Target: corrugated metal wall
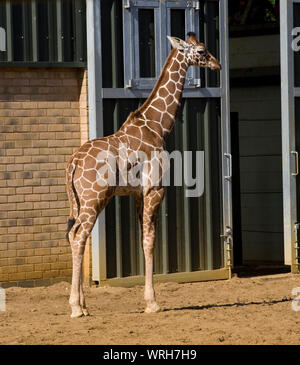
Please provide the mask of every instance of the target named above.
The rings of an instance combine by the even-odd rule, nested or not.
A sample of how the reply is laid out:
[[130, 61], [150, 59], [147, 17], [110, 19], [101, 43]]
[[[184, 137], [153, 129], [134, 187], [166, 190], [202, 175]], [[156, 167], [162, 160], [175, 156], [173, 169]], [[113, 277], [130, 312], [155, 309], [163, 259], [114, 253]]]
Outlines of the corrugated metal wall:
[[0, 1], [0, 23], [6, 32], [6, 46], [7, 52], [0, 52], [0, 62], [4, 65], [15, 65], [20, 64], [45, 66], [45, 64], [57, 65], [62, 64], [69, 66], [75, 65], [80, 67], [85, 66], [86, 58], [86, 13], [85, 0], [29, 0], [25, 1], [13, 0]]
[[[177, 187], [171, 186], [166, 188], [166, 194], [158, 221], [155, 260], [155, 273], [181, 272], [220, 268], [222, 264], [222, 247], [220, 237], [221, 208], [220, 193], [220, 180], [219, 173], [220, 169], [219, 148], [220, 142], [219, 137], [220, 133], [219, 108], [219, 100], [193, 99], [183, 101], [183, 106], [172, 132], [167, 141], [167, 148], [170, 153], [175, 150], [184, 151], [205, 151], [205, 194], [198, 198], [185, 198], [184, 187]], [[108, 277], [135, 275], [143, 274], [143, 256], [140, 238], [140, 230], [133, 197], [116, 197], [106, 208], [107, 273]], [[126, 119], [129, 113], [137, 108], [141, 101], [137, 99], [104, 100], [104, 127], [105, 135], [113, 134]]]

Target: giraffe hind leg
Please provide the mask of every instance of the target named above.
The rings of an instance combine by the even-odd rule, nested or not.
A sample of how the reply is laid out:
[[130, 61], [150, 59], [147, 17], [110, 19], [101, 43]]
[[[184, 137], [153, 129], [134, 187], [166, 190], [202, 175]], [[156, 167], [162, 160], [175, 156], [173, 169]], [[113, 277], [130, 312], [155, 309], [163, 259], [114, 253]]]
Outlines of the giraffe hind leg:
[[73, 271], [72, 276], [72, 285], [69, 303], [71, 307], [72, 311], [71, 318], [81, 317], [83, 315], [89, 315], [86, 307], [82, 283], [82, 265], [85, 246], [88, 237], [93, 227], [96, 217], [95, 215], [92, 220], [86, 221], [86, 214], [84, 211], [79, 214], [69, 233], [69, 238], [72, 250]]
[[[85, 302], [82, 281], [82, 264], [86, 241], [94, 225], [98, 215], [108, 203], [111, 199], [111, 195], [106, 195], [103, 191], [104, 198], [97, 200], [95, 199], [88, 204], [81, 204], [80, 212], [73, 225], [68, 235], [72, 250], [73, 269], [72, 276], [72, 287], [69, 301], [72, 311], [71, 317], [73, 318], [89, 315]], [[94, 214], [91, 214], [91, 210], [93, 210]]]

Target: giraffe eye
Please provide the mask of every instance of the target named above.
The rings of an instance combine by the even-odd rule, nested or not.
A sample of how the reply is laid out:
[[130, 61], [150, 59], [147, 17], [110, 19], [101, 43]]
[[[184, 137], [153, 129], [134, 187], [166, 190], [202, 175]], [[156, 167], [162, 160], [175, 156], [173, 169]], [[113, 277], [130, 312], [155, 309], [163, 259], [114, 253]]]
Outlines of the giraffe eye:
[[204, 50], [201, 50], [197, 51], [198, 54], [202, 56], [203, 54], [204, 56], [205, 52]]

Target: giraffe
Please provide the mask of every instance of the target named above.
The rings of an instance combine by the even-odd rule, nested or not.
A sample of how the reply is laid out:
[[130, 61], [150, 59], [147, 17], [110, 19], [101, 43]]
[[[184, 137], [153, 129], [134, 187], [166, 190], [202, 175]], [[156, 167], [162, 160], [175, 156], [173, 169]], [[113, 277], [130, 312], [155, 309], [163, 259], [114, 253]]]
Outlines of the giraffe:
[[[145, 313], [158, 312], [160, 308], [156, 301], [153, 285], [153, 256], [155, 237], [155, 226], [159, 207], [164, 197], [164, 189], [161, 183], [161, 174], [156, 184], [152, 182], [151, 170], [153, 166], [152, 152], [164, 152], [164, 143], [174, 124], [176, 115], [179, 108], [187, 70], [192, 65], [218, 70], [222, 69], [219, 61], [207, 50], [205, 45], [197, 40], [195, 33], [189, 31], [187, 40], [167, 36], [172, 46], [159, 77], [153, 89], [148, 98], [140, 108], [130, 113], [125, 122], [117, 132], [109, 136], [88, 141], [81, 146], [71, 157], [66, 168], [66, 184], [70, 207], [67, 237], [71, 246], [73, 267], [71, 292], [69, 301], [72, 311], [71, 317], [74, 318], [89, 314], [86, 305], [83, 291], [81, 270], [85, 244], [99, 214], [115, 195], [133, 195], [135, 199], [137, 212], [140, 223], [143, 249], [145, 261], [145, 282], [144, 297], [146, 304]], [[108, 178], [108, 172], [117, 179], [120, 177], [121, 165], [124, 172], [129, 173], [135, 166], [139, 166], [144, 182], [137, 185], [111, 184]], [[135, 158], [127, 159], [123, 157], [120, 146], [125, 146], [127, 153]], [[140, 151], [146, 156], [143, 161], [137, 157]], [[115, 158], [116, 165], [108, 163], [109, 157]]]

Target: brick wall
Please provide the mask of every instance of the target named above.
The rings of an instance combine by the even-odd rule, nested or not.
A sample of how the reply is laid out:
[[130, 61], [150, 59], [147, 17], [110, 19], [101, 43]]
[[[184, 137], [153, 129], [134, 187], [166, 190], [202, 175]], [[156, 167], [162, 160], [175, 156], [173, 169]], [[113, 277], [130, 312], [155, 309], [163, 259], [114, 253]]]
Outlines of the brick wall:
[[[70, 279], [72, 266], [70, 245], [65, 238], [67, 218], [69, 214], [69, 206], [65, 186], [65, 168], [70, 155], [88, 138], [87, 89], [86, 71], [80, 69], [0, 68], [0, 282], [2, 286], [21, 284], [32, 286]], [[90, 272], [90, 260], [88, 247], [84, 270], [87, 277]]]

